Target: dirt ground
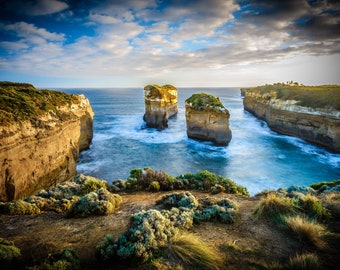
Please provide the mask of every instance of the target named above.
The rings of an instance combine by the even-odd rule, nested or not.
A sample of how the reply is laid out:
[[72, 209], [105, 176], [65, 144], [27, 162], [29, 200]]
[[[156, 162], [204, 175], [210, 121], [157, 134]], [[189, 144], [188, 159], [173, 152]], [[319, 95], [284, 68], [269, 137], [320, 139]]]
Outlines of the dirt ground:
[[[125, 231], [128, 225], [129, 219], [132, 214], [144, 209], [157, 208], [156, 201], [168, 192], [157, 193], [139, 192], [137, 193], [120, 194], [124, 200], [122, 204], [112, 215], [83, 218], [65, 218], [64, 214], [59, 214], [52, 212], [44, 212], [38, 215], [30, 216], [14, 216], [0, 215], [0, 237], [13, 241], [21, 250], [25, 262], [30, 265], [38, 259], [46, 257], [51, 253], [58, 252], [66, 248], [74, 248], [80, 259], [82, 269], [126, 269], [126, 266], [116, 265], [104, 266], [95, 258], [96, 247], [106, 234], [112, 234], [116, 238]], [[299, 241], [287, 232], [272, 223], [257, 219], [252, 214], [256, 205], [262, 197], [247, 197], [229, 194], [220, 194], [214, 195], [192, 191], [193, 195], [198, 199], [208, 196], [219, 198], [228, 198], [237, 202], [239, 210], [238, 218], [234, 224], [223, 224], [216, 222], [206, 222], [192, 227], [190, 231], [201, 238], [206, 243], [217, 248], [223, 253], [227, 260], [226, 269], [249, 269], [249, 261], [257, 262], [262, 261], [264, 266], [276, 262], [283, 264], [287, 262], [290, 256], [304, 252], [312, 252], [318, 254], [326, 269], [337, 269], [340, 262], [339, 254], [340, 242], [340, 221], [338, 212], [328, 226], [328, 230], [332, 231], [332, 237], [328, 238], [326, 247], [317, 249], [305, 243]], [[228, 249], [228, 243], [237, 245], [244, 252], [238, 252]], [[264, 269], [254, 263], [253, 269]]]

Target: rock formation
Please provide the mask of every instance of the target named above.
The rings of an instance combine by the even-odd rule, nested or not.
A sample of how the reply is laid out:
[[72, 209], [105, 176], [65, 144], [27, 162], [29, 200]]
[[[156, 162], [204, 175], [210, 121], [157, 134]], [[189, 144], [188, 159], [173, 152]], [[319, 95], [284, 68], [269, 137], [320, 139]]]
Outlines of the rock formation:
[[253, 89], [248, 89], [245, 93], [245, 97], [243, 101], [244, 109], [250, 112], [259, 118], [267, 122], [268, 125], [271, 129], [280, 133], [301, 138], [312, 143], [322, 146], [334, 152], [340, 152], [340, 111], [330, 108], [312, 108], [299, 105], [297, 100], [285, 100], [277, 97], [277, 92], [275, 91], [262, 92], [255, 88]]
[[0, 160], [1, 164], [0, 179], [0, 201], [7, 201], [27, 196], [42, 188], [46, 188], [68, 179], [76, 174], [76, 163], [80, 151], [88, 148], [93, 136], [93, 112], [88, 100], [84, 95], [70, 95], [55, 91], [35, 89], [32, 85], [27, 84], [1, 83], [0, 88]]
[[219, 99], [211, 95], [204, 93], [199, 93], [193, 95], [186, 100], [185, 107], [186, 111], [185, 113], [186, 117], [187, 133], [188, 137], [195, 139], [214, 142], [217, 145], [228, 145], [232, 137], [231, 131], [229, 127], [229, 120], [230, 116], [229, 112], [223, 105]]
[[177, 99], [177, 90], [173, 85], [169, 85], [159, 86], [154, 84], [152, 85], [148, 85], [144, 87], [145, 93], [145, 113], [143, 118], [146, 123], [147, 127], [152, 127], [156, 128], [160, 130], [168, 127], [168, 119], [177, 114], [178, 110]]

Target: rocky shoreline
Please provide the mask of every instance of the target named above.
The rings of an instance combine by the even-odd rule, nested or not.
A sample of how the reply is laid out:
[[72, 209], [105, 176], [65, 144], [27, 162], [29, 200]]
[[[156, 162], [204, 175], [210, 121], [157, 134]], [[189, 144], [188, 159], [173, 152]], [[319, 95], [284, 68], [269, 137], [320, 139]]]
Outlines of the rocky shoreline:
[[[298, 137], [315, 144], [326, 148], [333, 152], [340, 153], [340, 111], [332, 107], [315, 108], [307, 106], [302, 106], [300, 101], [295, 99], [284, 99], [279, 96], [281, 90], [274, 86], [267, 86], [265, 91], [260, 87], [255, 88], [241, 89], [241, 94], [245, 96], [243, 101], [244, 109], [250, 112], [260, 119], [264, 120], [272, 130], [276, 131], [283, 134]], [[286, 92], [290, 91], [289, 86], [281, 86]]]

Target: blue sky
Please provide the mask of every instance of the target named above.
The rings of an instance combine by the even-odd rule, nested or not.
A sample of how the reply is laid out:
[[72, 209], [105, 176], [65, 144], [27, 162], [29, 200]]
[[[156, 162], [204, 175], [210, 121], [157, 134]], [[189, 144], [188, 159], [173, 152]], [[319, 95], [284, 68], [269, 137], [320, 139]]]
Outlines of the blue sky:
[[170, 83], [178, 87], [191, 86], [196, 87], [253, 86], [267, 83], [284, 82], [292, 80], [308, 85], [323, 84], [340, 84], [340, 1], [306, 0], [256, 0], [250, 1], [216, 0], [107, 0], [100, 1], [82, 0], [0, 0], [0, 80], [32, 83], [37, 87], [140, 87], [152, 83], [165, 84]]

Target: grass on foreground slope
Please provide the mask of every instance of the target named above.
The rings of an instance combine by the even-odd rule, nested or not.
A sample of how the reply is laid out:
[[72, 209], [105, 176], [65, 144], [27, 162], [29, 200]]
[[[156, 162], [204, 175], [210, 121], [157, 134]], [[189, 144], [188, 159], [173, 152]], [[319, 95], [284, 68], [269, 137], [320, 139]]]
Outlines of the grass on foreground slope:
[[284, 100], [295, 100], [299, 101], [298, 105], [306, 107], [319, 108], [323, 108], [330, 107], [337, 110], [340, 110], [340, 85], [329, 85], [311, 86], [299, 85], [298, 83], [292, 84], [276, 83], [272, 85], [268, 84], [261, 86], [246, 88], [247, 91], [259, 91], [262, 93], [268, 93], [275, 90], [277, 98]]
[[61, 92], [49, 90], [38, 90], [33, 85], [25, 83], [0, 82], [0, 125], [8, 125], [15, 122], [19, 122], [27, 120], [32, 120], [36, 119], [47, 112], [53, 111], [61, 120], [63, 116], [58, 112], [57, 107], [79, 102], [75, 95], [72, 95]]

